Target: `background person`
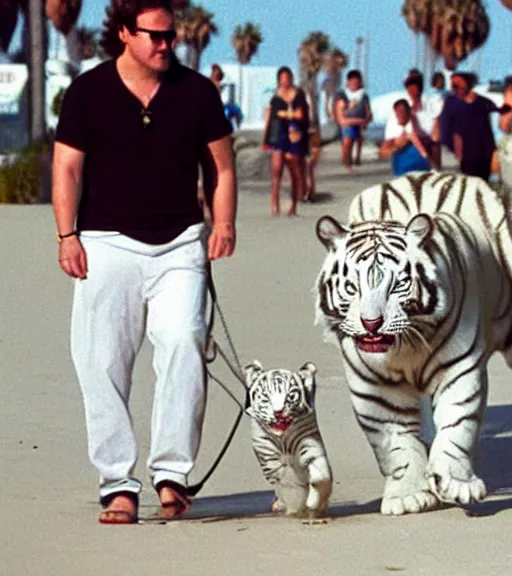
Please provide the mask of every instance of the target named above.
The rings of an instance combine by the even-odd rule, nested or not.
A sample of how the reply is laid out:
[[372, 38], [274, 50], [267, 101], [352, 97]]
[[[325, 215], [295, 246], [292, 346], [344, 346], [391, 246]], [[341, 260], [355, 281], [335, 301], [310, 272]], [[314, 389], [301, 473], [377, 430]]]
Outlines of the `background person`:
[[427, 105], [429, 114], [433, 120], [432, 135], [432, 143], [430, 155], [433, 166], [440, 171], [442, 158], [441, 149], [441, 140], [440, 117], [444, 104], [447, 93], [446, 86], [445, 77], [442, 72], [437, 71], [433, 73], [431, 81], [431, 90], [427, 97]]
[[306, 202], [314, 202], [316, 199], [316, 169], [321, 153], [321, 131], [318, 116], [311, 113], [311, 101], [306, 93], [306, 100], [308, 104], [309, 126], [308, 136], [309, 140], [308, 144], [309, 152], [306, 158], [305, 171], [306, 190], [304, 200]]
[[356, 163], [360, 164], [360, 159], [362, 143], [362, 132], [368, 125], [371, 121], [372, 117], [370, 106], [370, 100], [363, 87], [363, 79], [360, 70], [351, 70], [347, 73], [346, 80], [346, 85], [345, 89], [339, 92], [335, 100], [334, 109], [334, 118], [340, 129], [342, 164], [350, 171], [352, 171], [354, 162], [353, 155], [354, 146], [356, 146]]
[[473, 89], [477, 82], [477, 78], [475, 74], [467, 72], [456, 72], [451, 76], [452, 94], [447, 95], [440, 119], [440, 125], [442, 141], [455, 155], [459, 163], [460, 172], [473, 176], [478, 176], [488, 182], [491, 171], [491, 163], [496, 150], [496, 146], [489, 116], [491, 112], [505, 113], [511, 109], [507, 104], [499, 108], [490, 100], [476, 93]]
[[[176, 35], [170, 0], [111, 0], [101, 44], [113, 58], [78, 77], [67, 90], [57, 128], [53, 169], [53, 204], [59, 236], [59, 263], [64, 272], [75, 279], [71, 335], [72, 355], [84, 399], [90, 459], [99, 473], [100, 500], [104, 507], [98, 520], [106, 524], [136, 523], [141, 482], [134, 474], [137, 450], [129, 404], [133, 365], [146, 333], [153, 346], [156, 378], [147, 469], [160, 501], [162, 515], [172, 519], [190, 506], [185, 489], [199, 447], [205, 407], [204, 351], [206, 336], [204, 312], [208, 261], [232, 255], [235, 244], [236, 189], [230, 133], [217, 89], [203, 76], [179, 64], [172, 51]], [[208, 153], [216, 173], [211, 202], [213, 222], [209, 236], [197, 198], [198, 163], [204, 150]], [[84, 182], [79, 196], [79, 182]]]
[[499, 122], [499, 127], [502, 132], [506, 134], [512, 134], [512, 76], [507, 76], [504, 81], [504, 91], [503, 89], [504, 104], [510, 106], [511, 110], [500, 115]]
[[420, 129], [411, 109], [409, 102], [405, 99], [399, 99], [393, 105], [395, 121], [387, 123], [383, 142], [379, 151], [380, 157], [384, 159], [392, 158], [392, 175], [399, 176], [411, 171], [421, 171], [430, 169], [430, 163], [428, 151], [428, 138]]
[[498, 156], [499, 162], [499, 169], [501, 181], [506, 187], [508, 192], [512, 191], [512, 80], [512, 76], [507, 76], [504, 81], [504, 105], [511, 106], [511, 110], [500, 115], [499, 122], [499, 128], [505, 134], [499, 144], [499, 152]]
[[309, 127], [308, 106], [304, 92], [293, 84], [293, 74], [290, 68], [283, 66], [277, 72], [278, 87], [270, 102], [265, 115], [264, 146], [271, 147], [271, 213], [274, 217], [280, 214], [280, 190], [284, 166], [288, 168], [291, 179], [291, 203], [288, 213], [289, 217], [297, 215], [297, 201], [303, 199], [305, 194], [305, 177], [304, 160], [308, 152], [308, 131]]
[[222, 81], [224, 78], [224, 73], [222, 69], [219, 64], [215, 63], [211, 65], [210, 79], [221, 93], [222, 87]]

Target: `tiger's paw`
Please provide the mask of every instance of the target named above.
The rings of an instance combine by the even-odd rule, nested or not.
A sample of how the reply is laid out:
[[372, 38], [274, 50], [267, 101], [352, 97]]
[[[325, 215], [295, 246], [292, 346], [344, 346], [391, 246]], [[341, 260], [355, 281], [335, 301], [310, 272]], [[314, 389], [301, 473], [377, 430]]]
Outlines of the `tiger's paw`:
[[453, 477], [449, 475], [443, 475], [432, 473], [428, 478], [429, 485], [431, 489], [439, 498], [442, 502], [466, 505], [467, 504], [480, 502], [486, 497], [487, 493], [486, 486], [482, 479], [473, 474], [468, 480]]
[[381, 503], [381, 513], [384, 515], [394, 515], [396, 516], [411, 513], [418, 513], [437, 508], [439, 501], [435, 494], [428, 490], [422, 490], [415, 493], [398, 497], [388, 497], [384, 496]]
[[323, 516], [328, 506], [329, 500], [332, 490], [332, 482], [331, 477], [327, 479], [310, 484], [308, 495], [306, 502], [306, 507], [310, 514], [318, 518]]
[[276, 514], [278, 513], [282, 513], [286, 512], [286, 505], [277, 497], [276, 496], [271, 505], [271, 512]]

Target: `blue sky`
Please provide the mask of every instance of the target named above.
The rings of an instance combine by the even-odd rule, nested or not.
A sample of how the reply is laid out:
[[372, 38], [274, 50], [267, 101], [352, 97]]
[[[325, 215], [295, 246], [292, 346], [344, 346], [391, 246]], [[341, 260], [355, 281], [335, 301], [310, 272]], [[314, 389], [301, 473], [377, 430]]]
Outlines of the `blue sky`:
[[[202, 64], [234, 62], [235, 58], [230, 39], [236, 25], [250, 21], [260, 26], [264, 40], [258, 53], [252, 61], [253, 65], [288, 65], [295, 69], [297, 65], [296, 48], [310, 31], [320, 30], [329, 35], [333, 43], [350, 55], [351, 65], [355, 65], [355, 37], [360, 36], [369, 38], [368, 76], [367, 83], [370, 94], [375, 95], [401, 88], [401, 83], [407, 69], [415, 65], [415, 39], [400, 13], [403, 0], [275, 0], [196, 0], [213, 13], [220, 31], [203, 54]], [[498, 79], [512, 72], [512, 11], [506, 10], [499, 0], [487, 0], [485, 4], [491, 21], [491, 30], [488, 40], [478, 55], [471, 56], [458, 68], [472, 70], [479, 73], [481, 80]], [[84, 0], [80, 22], [89, 26], [98, 27], [103, 19], [106, 0]], [[440, 60], [437, 68], [443, 68]]]

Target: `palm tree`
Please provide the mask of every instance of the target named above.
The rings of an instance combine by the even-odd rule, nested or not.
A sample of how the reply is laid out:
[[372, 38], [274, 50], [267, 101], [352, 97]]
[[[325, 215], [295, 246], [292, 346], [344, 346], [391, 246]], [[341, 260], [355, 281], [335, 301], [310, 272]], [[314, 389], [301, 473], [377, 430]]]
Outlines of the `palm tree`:
[[46, 0], [45, 10], [48, 18], [52, 23], [56, 30], [65, 35], [68, 35], [74, 26], [80, 13], [82, 1], [80, 0]]
[[81, 60], [92, 58], [99, 53], [99, 47], [98, 36], [100, 31], [94, 28], [90, 28], [86, 26], [75, 27], [76, 33], [76, 38], [79, 48], [79, 55]]
[[28, 0], [26, 7], [24, 28], [26, 45], [30, 47], [28, 51], [29, 55], [28, 61], [29, 75], [30, 126], [29, 137], [31, 144], [39, 144], [46, 138], [45, 95], [45, 77], [44, 68], [47, 52], [46, 29], [42, 3], [38, 0]]
[[263, 40], [260, 27], [250, 22], [248, 22], [243, 25], [239, 25], [236, 27], [232, 36], [232, 44], [235, 50], [237, 60], [239, 64], [239, 89], [238, 102], [241, 107], [242, 103], [242, 66], [248, 64], [254, 55], [257, 53], [259, 46]]
[[439, 13], [438, 18], [441, 23], [442, 34], [441, 32], [440, 50], [447, 68], [454, 69], [457, 63], [463, 60], [472, 52], [484, 44], [488, 36], [490, 28], [489, 18], [480, 0], [459, 0], [451, 3], [452, 5], [439, 7]]
[[330, 48], [330, 41], [328, 36], [322, 32], [316, 31], [309, 34], [301, 43], [298, 50], [300, 69], [300, 84], [306, 94], [310, 108], [310, 121], [312, 125], [318, 125], [318, 88], [317, 81], [318, 75], [324, 63], [324, 58], [327, 52]]
[[490, 26], [489, 19], [481, 0], [405, 0], [402, 9], [402, 14], [405, 18], [408, 25], [415, 33], [422, 33], [426, 35], [434, 52], [442, 56], [446, 68], [452, 70], [473, 51], [482, 46], [488, 37]]
[[332, 107], [335, 96], [341, 85], [342, 71], [348, 64], [348, 58], [347, 54], [337, 47], [333, 47], [325, 54], [323, 66], [326, 73], [326, 76], [322, 84], [322, 88], [325, 93], [325, 111], [328, 118], [332, 118]]
[[0, 0], [0, 52], [2, 51], [7, 52], [13, 34], [16, 26], [18, 15], [18, 3], [14, 0]]
[[218, 29], [213, 20], [214, 14], [206, 10], [202, 6], [190, 4], [181, 11], [176, 13], [176, 28], [179, 42], [184, 43], [187, 47], [186, 65], [195, 70], [199, 69], [201, 55], [210, 42], [211, 36], [218, 33]]
[[189, 0], [172, 0], [172, 5], [173, 11], [178, 11], [182, 10], [188, 6], [189, 4]]
[[239, 25], [236, 27], [232, 37], [232, 43], [235, 50], [238, 62], [243, 65], [248, 64], [252, 58], [257, 52], [260, 44], [263, 40], [260, 27], [250, 22], [248, 22], [243, 25]]

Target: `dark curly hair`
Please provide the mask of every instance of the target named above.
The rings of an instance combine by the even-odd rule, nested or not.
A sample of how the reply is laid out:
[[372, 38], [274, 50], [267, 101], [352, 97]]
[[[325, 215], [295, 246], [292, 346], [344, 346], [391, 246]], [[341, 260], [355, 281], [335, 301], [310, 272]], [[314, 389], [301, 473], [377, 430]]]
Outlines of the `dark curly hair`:
[[106, 20], [104, 20], [102, 33], [100, 41], [100, 46], [106, 54], [114, 58], [120, 56], [124, 50], [124, 44], [119, 38], [119, 32], [124, 25], [130, 32], [134, 33], [136, 26], [136, 21], [139, 14], [146, 10], [160, 8], [164, 9], [173, 14], [172, 4], [172, 0], [111, 0], [109, 6], [105, 9], [106, 15]]

